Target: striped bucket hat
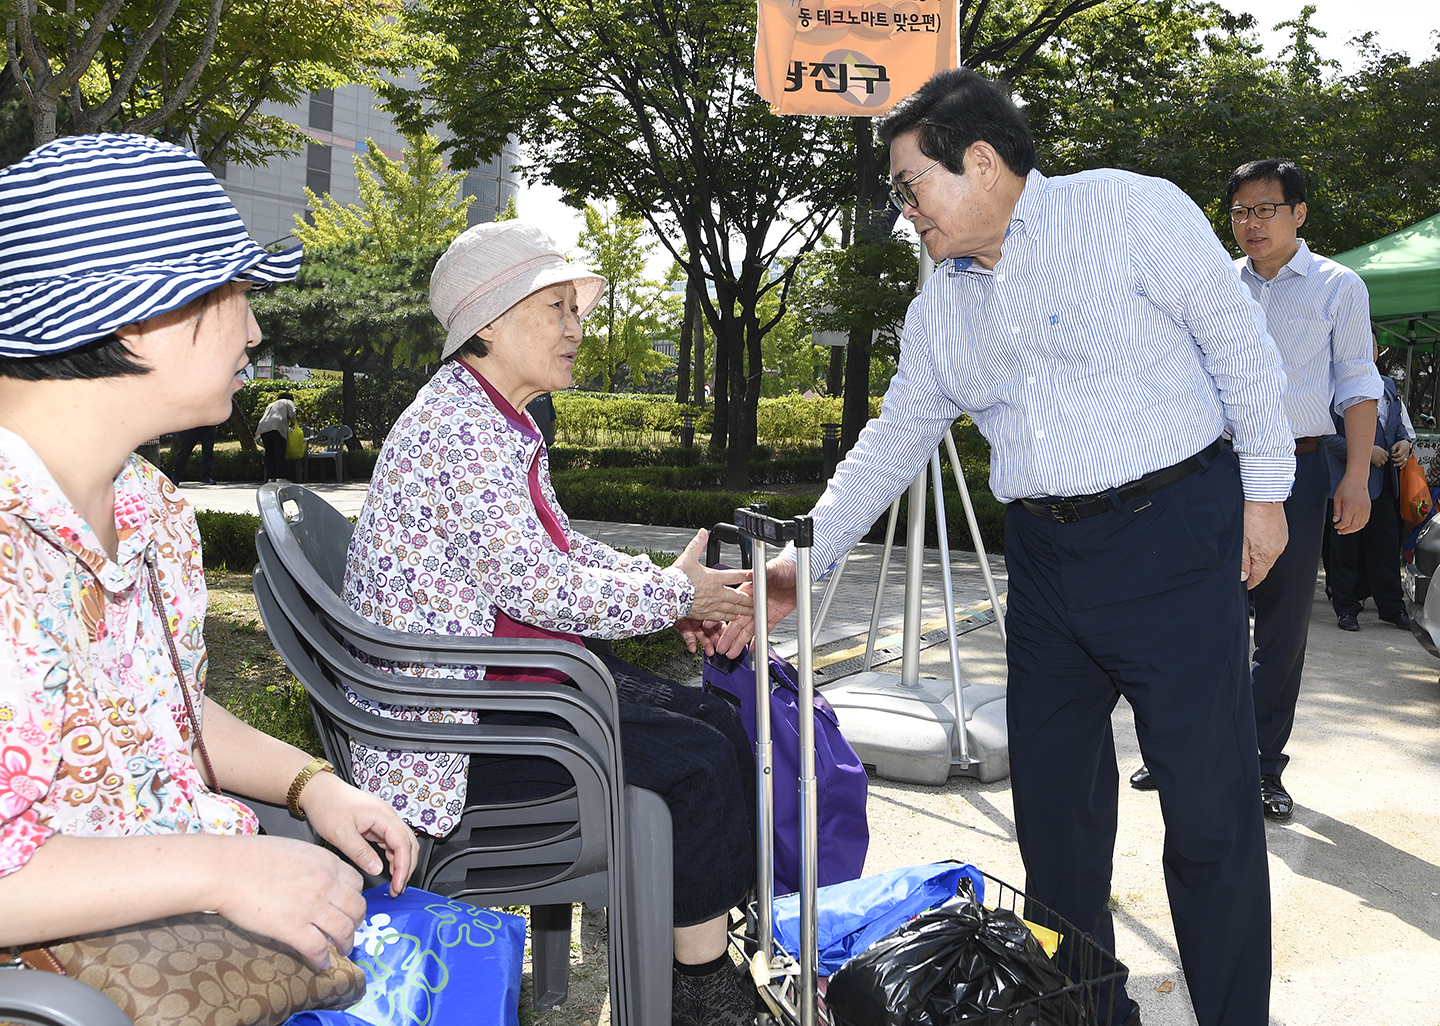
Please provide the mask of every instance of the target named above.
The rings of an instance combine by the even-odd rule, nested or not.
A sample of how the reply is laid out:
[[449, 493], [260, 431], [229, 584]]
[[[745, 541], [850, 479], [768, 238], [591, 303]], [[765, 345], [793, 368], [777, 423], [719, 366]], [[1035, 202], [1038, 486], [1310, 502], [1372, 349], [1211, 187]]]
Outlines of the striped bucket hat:
[[251, 239], [234, 206], [210, 170], [190, 150], [143, 135], [103, 134], [59, 138], [36, 149], [17, 163], [0, 170], [0, 356], [18, 358], [56, 355], [109, 335], [119, 327], [167, 313], [236, 278], [259, 283], [286, 282], [296, 277], [301, 260], [301, 247], [268, 254]]

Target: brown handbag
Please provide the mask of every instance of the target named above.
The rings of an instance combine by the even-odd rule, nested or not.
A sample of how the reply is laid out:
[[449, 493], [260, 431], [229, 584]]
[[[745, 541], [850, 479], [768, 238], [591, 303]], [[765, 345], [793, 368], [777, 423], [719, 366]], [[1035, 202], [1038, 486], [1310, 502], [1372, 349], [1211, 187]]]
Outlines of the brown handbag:
[[[330, 967], [317, 973], [292, 948], [235, 926], [218, 914], [193, 913], [20, 949], [18, 959], [31, 968], [71, 976], [108, 996], [137, 1026], [278, 1026], [296, 1012], [318, 1009], [343, 1009], [363, 998], [366, 982], [361, 968], [329, 945]], [[199, 729], [174, 642], [165, 631], [193, 734], [213, 788], [216, 781]], [[150, 595], [164, 619], [164, 603], [154, 565], [147, 554]]]
[[365, 980], [361, 968], [330, 946], [330, 969], [315, 972], [293, 949], [234, 926], [217, 914], [193, 913], [20, 950], [20, 959], [30, 967], [69, 975], [106, 995], [138, 1026], [278, 1026], [299, 1010], [347, 1008], [365, 995]]

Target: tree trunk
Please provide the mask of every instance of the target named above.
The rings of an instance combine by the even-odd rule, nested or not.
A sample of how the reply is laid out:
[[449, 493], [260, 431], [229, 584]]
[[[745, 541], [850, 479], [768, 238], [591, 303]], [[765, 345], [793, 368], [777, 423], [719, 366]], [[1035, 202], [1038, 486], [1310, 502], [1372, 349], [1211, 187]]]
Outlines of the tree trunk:
[[844, 395], [843, 379], [845, 362], [845, 347], [832, 345], [826, 382], [827, 386], [827, 394], [833, 397]]
[[[749, 487], [748, 466], [749, 447], [746, 443], [744, 430], [746, 397], [745, 348], [743, 337], [735, 338], [741, 333], [737, 324], [732, 320], [724, 326], [728, 329], [723, 335], [725, 348], [729, 355], [727, 379], [726, 438], [726, 487], [730, 490], [744, 490]], [[717, 332], [716, 347], [718, 354], [722, 343], [722, 336]], [[717, 391], [720, 378], [717, 366]], [[717, 402], [717, 425], [720, 419]]]
[[694, 325], [694, 338], [693, 342], [694, 360], [693, 387], [693, 402], [698, 408], [706, 405], [705, 389], [707, 380], [705, 353], [705, 322], [700, 302], [696, 296], [693, 315]]
[[[846, 348], [840, 452], [842, 457], [854, 445], [860, 431], [869, 420], [870, 361], [871, 333], [851, 330]], [[861, 243], [882, 241], [884, 237], [873, 209], [882, 195], [870, 118], [851, 118], [855, 147], [856, 189], [854, 240]]]
[[[353, 369], [347, 366], [342, 371], [342, 423], [353, 427], [357, 423], [358, 407], [357, 385]], [[361, 448], [361, 441], [357, 435], [353, 434], [346, 444], [348, 448], [357, 450]]]
[[53, 140], [57, 133], [57, 99], [37, 89], [31, 111], [33, 120], [34, 146], [38, 147]]
[[845, 354], [844, 397], [841, 426], [840, 453], [842, 458], [855, 443], [861, 430], [869, 420], [869, 386], [871, 337], [868, 331], [852, 330], [849, 334]]
[[729, 343], [725, 322], [722, 317], [720, 329], [714, 333], [713, 348], [713, 416], [714, 424], [709, 447], [716, 451], [726, 449], [730, 431], [730, 393], [732, 348]]
[[232, 400], [232, 407], [230, 421], [231, 427], [239, 442], [243, 451], [256, 451], [258, 447], [254, 440], [253, 431], [240, 405]]
[[690, 394], [692, 340], [694, 335], [694, 310], [696, 305], [692, 288], [687, 282], [677, 356], [676, 404], [688, 403]]

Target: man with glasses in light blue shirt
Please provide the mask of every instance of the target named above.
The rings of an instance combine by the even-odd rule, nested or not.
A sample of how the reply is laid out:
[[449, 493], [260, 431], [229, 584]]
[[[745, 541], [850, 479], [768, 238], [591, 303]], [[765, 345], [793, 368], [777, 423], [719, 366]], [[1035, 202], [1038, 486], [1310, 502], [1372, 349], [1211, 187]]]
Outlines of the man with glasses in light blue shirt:
[[1235, 239], [1246, 255], [1235, 262], [1240, 279], [1265, 312], [1267, 330], [1277, 345], [1286, 371], [1285, 406], [1296, 446], [1295, 486], [1285, 504], [1289, 543], [1270, 573], [1254, 590], [1255, 619], [1252, 682], [1261, 770], [1261, 800], [1265, 817], [1283, 823], [1291, 818], [1294, 804], [1281, 779], [1298, 697], [1332, 480], [1320, 439], [1333, 433], [1332, 409], [1343, 417], [1349, 454], [1342, 479], [1335, 488], [1333, 522], [1338, 535], [1360, 532], [1370, 517], [1369, 462], [1383, 384], [1373, 361], [1367, 287], [1352, 270], [1311, 252], [1298, 232], [1307, 219], [1306, 180], [1292, 161], [1272, 158], [1243, 164], [1229, 178], [1225, 198]]
[[[1369, 464], [1383, 384], [1373, 361], [1368, 292], [1362, 280], [1350, 269], [1311, 252], [1298, 232], [1307, 220], [1306, 181], [1293, 161], [1272, 158], [1244, 163], [1228, 180], [1225, 198], [1234, 236], [1245, 256], [1234, 262], [1240, 279], [1265, 312], [1267, 329], [1279, 349], [1286, 371], [1285, 405], [1296, 448], [1296, 481], [1285, 508], [1290, 543], [1263, 583], [1254, 589], [1254, 642], [1252, 681], [1261, 768], [1261, 800], [1264, 817], [1282, 823], [1293, 817], [1293, 801], [1280, 776], [1289, 760], [1283, 751], [1293, 728], [1332, 482], [1323, 440], [1335, 431], [1331, 410], [1343, 417], [1348, 449], [1343, 475], [1334, 489], [1333, 525], [1338, 535], [1352, 535], [1365, 527], [1370, 515]], [[1144, 765], [1129, 778], [1132, 786], [1143, 791], [1155, 788], [1149, 770]]]
[[[1008, 722], [1016, 832], [1027, 874], [1026, 892], [1113, 951], [1115, 939], [1109, 903], [1120, 784], [1109, 717], [1121, 694], [1134, 707], [1138, 737], [1159, 785], [1166, 828], [1164, 863], [1176, 938], [1200, 1026], [1265, 1026], [1271, 968], [1269, 888], [1249, 673], [1245, 586], [1261, 582], [1287, 541], [1283, 507], [1294, 473], [1293, 441], [1282, 406], [1284, 372], [1258, 309], [1201, 211], [1171, 183], [1108, 169], [1052, 179], [1039, 173], [1026, 119], [994, 84], [962, 68], [938, 75], [880, 123], [880, 140], [889, 144], [893, 198], [939, 266], [907, 313], [899, 363], [879, 417], [866, 427], [815, 508], [813, 566], [822, 571], [845, 553], [927, 462], [951, 422], [967, 413], [992, 443], [991, 491], [1010, 506], [1006, 514]], [[766, 567], [773, 623], [794, 607], [795, 562], [784, 553]], [[1106, 1026], [1139, 1026], [1139, 1008], [1119, 987]]]

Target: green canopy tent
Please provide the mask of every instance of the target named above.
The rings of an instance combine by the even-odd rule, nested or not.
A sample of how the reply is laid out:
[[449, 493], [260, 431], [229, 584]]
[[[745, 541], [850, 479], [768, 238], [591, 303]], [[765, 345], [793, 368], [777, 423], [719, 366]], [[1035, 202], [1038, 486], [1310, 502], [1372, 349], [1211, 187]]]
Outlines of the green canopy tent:
[[1365, 282], [1369, 292], [1371, 318], [1381, 345], [1407, 348], [1405, 390], [1409, 392], [1414, 352], [1432, 353], [1440, 351], [1440, 213], [1421, 222], [1365, 245], [1335, 256], [1336, 261], [1356, 271]]

